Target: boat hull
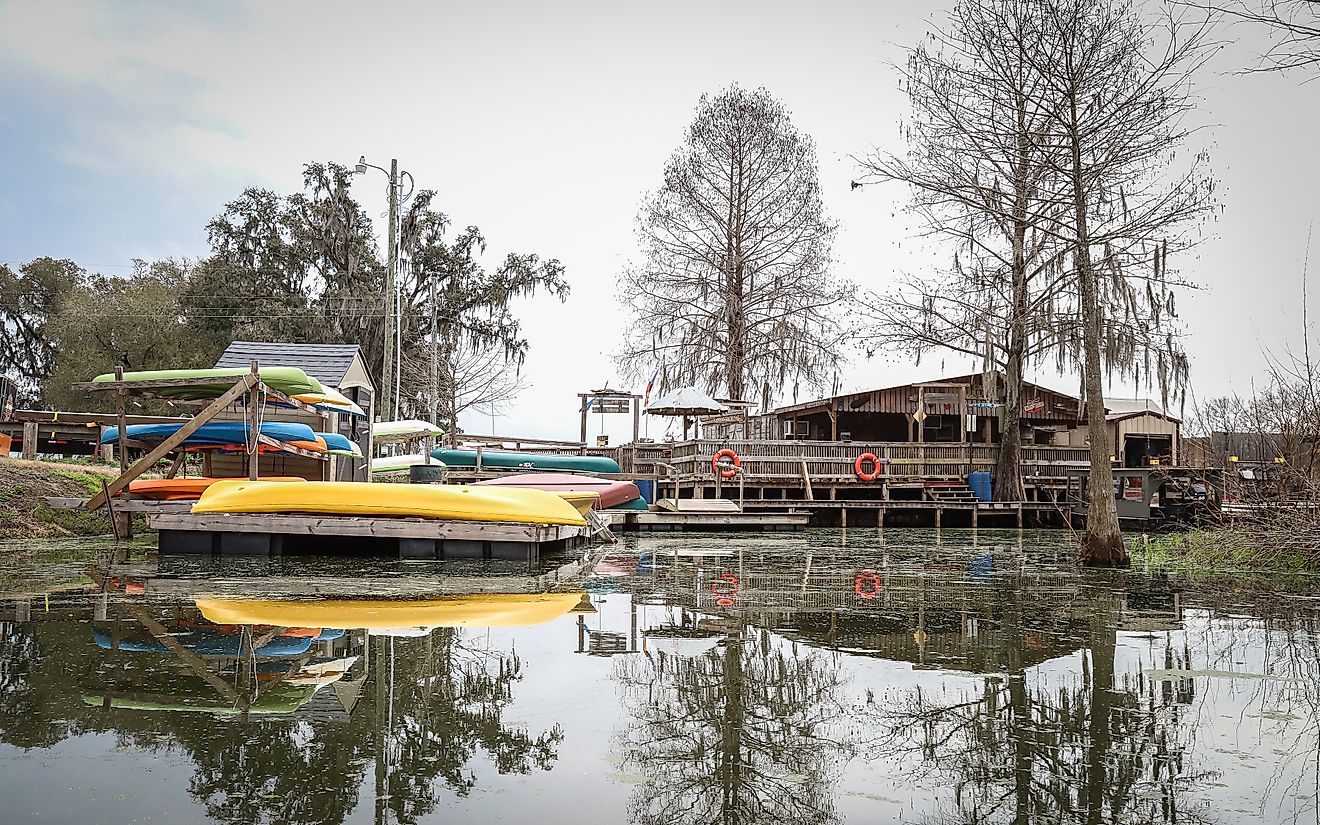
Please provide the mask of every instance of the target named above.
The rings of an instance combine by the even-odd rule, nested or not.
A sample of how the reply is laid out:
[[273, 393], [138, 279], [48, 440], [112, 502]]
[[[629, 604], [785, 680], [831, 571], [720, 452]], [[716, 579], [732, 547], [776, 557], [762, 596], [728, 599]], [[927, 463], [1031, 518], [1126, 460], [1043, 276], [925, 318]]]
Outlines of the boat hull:
[[[482, 467], [558, 470], [598, 473], [620, 473], [622, 468], [612, 459], [601, 456], [567, 455], [551, 455], [482, 449]], [[463, 449], [438, 449], [432, 452], [432, 456], [442, 461], [449, 467], [476, 467], [476, 451]]]
[[516, 487], [545, 490], [558, 493], [570, 491], [598, 493], [599, 507], [606, 508], [616, 507], [639, 498], [640, 493], [636, 485], [629, 481], [602, 479], [563, 473], [532, 473], [498, 477], [477, 482], [475, 486]]

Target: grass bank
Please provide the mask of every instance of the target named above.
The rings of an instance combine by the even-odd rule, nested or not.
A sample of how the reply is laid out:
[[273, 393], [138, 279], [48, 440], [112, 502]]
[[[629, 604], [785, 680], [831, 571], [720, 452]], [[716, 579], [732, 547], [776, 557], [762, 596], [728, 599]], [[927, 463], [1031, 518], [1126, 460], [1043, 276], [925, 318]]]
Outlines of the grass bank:
[[111, 532], [109, 520], [104, 510], [92, 513], [74, 510], [57, 510], [47, 505], [43, 499], [49, 496], [86, 498], [101, 490], [102, 481], [116, 476], [119, 468], [109, 465], [0, 459], [0, 540], [103, 535]]
[[1172, 570], [1199, 579], [1239, 578], [1243, 577], [1285, 579], [1313, 584], [1320, 571], [1320, 561], [1311, 543], [1297, 534], [1292, 540], [1283, 540], [1272, 530], [1243, 525], [1199, 528], [1184, 532], [1153, 535], [1133, 541], [1131, 554], [1134, 567], [1155, 567]]

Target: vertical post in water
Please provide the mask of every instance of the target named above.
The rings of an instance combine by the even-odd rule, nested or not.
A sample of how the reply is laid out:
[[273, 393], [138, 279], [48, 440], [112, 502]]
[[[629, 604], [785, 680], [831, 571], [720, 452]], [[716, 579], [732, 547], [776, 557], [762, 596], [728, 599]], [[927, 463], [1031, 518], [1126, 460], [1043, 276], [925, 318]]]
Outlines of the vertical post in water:
[[[260, 424], [258, 406], [258, 381], [250, 386], [247, 395], [247, 406], [248, 418], [250, 422], [247, 447], [248, 451], [248, 475], [250, 480], [258, 480], [259, 449], [260, 445], [258, 438], [260, 430]], [[251, 374], [259, 377], [259, 366], [258, 361], [254, 359], [250, 364]]]
[[[117, 424], [118, 428], [116, 450], [121, 475], [126, 472], [128, 467], [126, 447], [126, 391], [120, 387], [117, 391]], [[116, 366], [115, 371], [115, 379], [117, 383], [123, 381], [124, 370], [122, 366]]]

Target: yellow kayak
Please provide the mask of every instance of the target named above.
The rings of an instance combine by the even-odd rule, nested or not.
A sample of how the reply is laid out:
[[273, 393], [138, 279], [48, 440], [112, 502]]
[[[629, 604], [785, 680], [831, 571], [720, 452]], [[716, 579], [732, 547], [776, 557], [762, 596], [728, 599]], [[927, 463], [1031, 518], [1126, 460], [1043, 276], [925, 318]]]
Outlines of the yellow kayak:
[[594, 507], [599, 499], [599, 494], [595, 492], [581, 491], [560, 491], [553, 493], [566, 501], [574, 507], [581, 516], [585, 517], [586, 513]]
[[538, 524], [586, 525], [584, 517], [565, 499], [553, 493], [530, 489], [433, 485], [372, 484], [352, 482], [306, 482], [299, 484], [242, 480], [217, 481], [206, 489], [191, 510], [195, 513], [306, 513], [353, 516], [395, 516], [474, 521]]
[[544, 593], [540, 594], [484, 594], [420, 600], [252, 600], [218, 598], [199, 598], [194, 601], [207, 621], [223, 625], [317, 626], [326, 628], [382, 630], [406, 627], [509, 627], [541, 624], [566, 614], [582, 601], [583, 593]]

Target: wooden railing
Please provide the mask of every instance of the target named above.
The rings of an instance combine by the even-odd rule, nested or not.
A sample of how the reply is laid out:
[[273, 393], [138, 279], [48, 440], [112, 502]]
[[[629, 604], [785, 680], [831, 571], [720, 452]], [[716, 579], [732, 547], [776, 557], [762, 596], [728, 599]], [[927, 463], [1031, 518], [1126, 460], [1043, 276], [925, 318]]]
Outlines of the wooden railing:
[[[965, 479], [969, 472], [994, 469], [998, 458], [999, 445], [975, 444], [919, 444], [899, 442], [748, 441], [699, 440], [674, 444], [669, 463], [685, 476], [709, 474], [712, 456], [721, 449], [731, 449], [738, 453], [747, 482], [803, 479], [804, 468], [814, 482], [838, 482], [857, 481], [853, 463], [860, 454], [871, 453], [879, 457], [882, 478], [895, 480], [931, 478]], [[1026, 476], [1064, 477], [1070, 469], [1088, 467], [1089, 449], [1083, 447], [1023, 446], [1023, 469]]]
[[[845, 483], [858, 481], [853, 465], [858, 456], [869, 452], [880, 458], [881, 478], [899, 482], [927, 478], [965, 479], [971, 471], [993, 470], [998, 460], [999, 445], [890, 442], [860, 442], [729, 440], [706, 439], [682, 442], [647, 442], [610, 447], [558, 447], [524, 444], [522, 452], [599, 455], [615, 459], [625, 474], [667, 477], [670, 473], [658, 464], [668, 465], [686, 479], [712, 476], [711, 459], [721, 449], [732, 449], [739, 455], [745, 484], [801, 483], [804, 467], [814, 483]], [[1070, 470], [1089, 467], [1088, 447], [1023, 446], [1023, 473], [1028, 477], [1065, 478]]]

